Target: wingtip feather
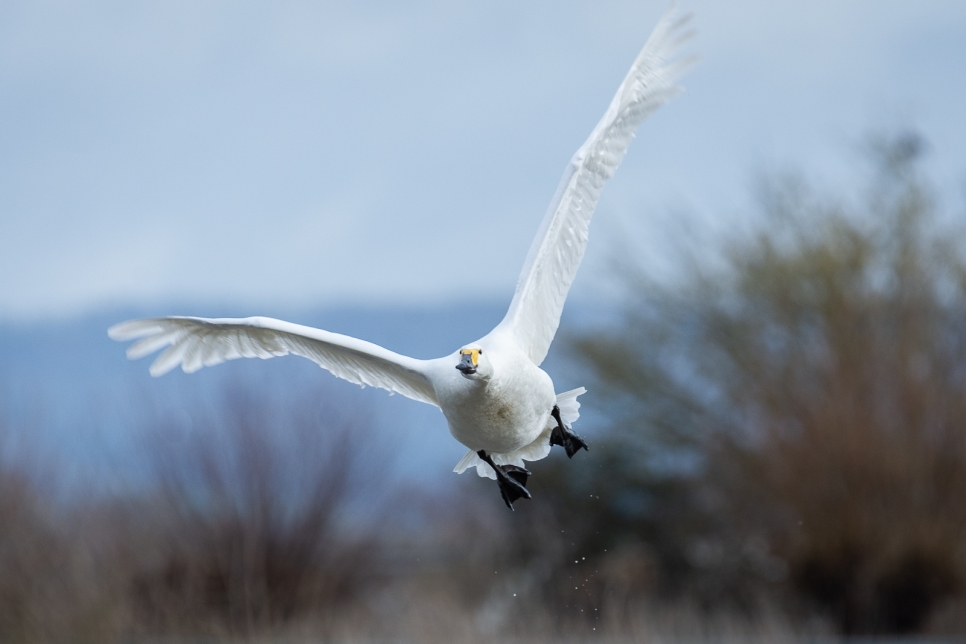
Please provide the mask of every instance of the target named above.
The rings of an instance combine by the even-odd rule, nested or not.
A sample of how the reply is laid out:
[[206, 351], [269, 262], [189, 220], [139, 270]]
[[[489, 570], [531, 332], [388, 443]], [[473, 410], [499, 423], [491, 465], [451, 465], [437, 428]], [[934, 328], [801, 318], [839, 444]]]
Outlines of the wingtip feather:
[[175, 344], [166, 350], [154, 361], [149, 369], [149, 373], [154, 377], [159, 377], [166, 374], [182, 363], [184, 356], [183, 347], [179, 344]]
[[161, 332], [164, 329], [157, 319], [141, 319], [139, 320], [130, 320], [113, 325], [107, 331], [108, 336], [112, 339], [118, 341], [126, 341], [140, 338]]

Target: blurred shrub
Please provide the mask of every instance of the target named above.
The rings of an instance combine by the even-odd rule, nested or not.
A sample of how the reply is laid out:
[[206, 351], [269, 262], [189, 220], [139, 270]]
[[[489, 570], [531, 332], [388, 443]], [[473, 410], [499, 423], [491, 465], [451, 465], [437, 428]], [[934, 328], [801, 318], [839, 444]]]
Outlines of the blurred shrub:
[[359, 593], [373, 585], [381, 554], [381, 521], [386, 517], [386, 471], [391, 467], [391, 453], [373, 439], [372, 425], [364, 415], [321, 414], [317, 396], [310, 396], [287, 408], [254, 391], [238, 388], [211, 407], [209, 421], [200, 406], [191, 410], [194, 428], [169, 423], [146, 433], [145, 445], [152, 471], [136, 486], [93, 494], [97, 486], [62, 489], [55, 477], [13, 466], [0, 449], [0, 642], [111, 641], [170, 636], [248, 637], [283, 631], [310, 622], [322, 633], [329, 618], [359, 603]]
[[566, 492], [560, 525], [582, 526], [577, 543], [603, 565], [624, 550], [623, 574], [606, 583], [629, 592], [690, 593], [715, 606], [728, 602], [749, 609], [780, 597], [804, 610], [822, 610], [846, 633], [905, 632], [920, 629], [939, 602], [962, 590], [966, 577], [966, 291], [965, 236], [938, 221], [933, 193], [919, 171], [923, 143], [915, 134], [903, 134], [872, 145], [876, 173], [867, 196], [858, 204], [818, 197], [798, 179], [775, 180], [764, 192], [765, 222], [754, 233], [702, 251], [721, 259], [712, 271], [700, 256], [675, 284], [653, 282], [633, 271], [623, 324], [615, 334], [596, 331], [576, 339], [573, 353], [592, 370], [608, 426], [594, 446], [599, 469], [570, 468], [558, 475], [557, 488]]
[[[356, 593], [370, 581], [375, 571], [380, 521], [385, 515], [385, 481], [392, 454], [375, 441], [371, 426], [361, 413], [348, 418], [318, 413], [316, 396], [289, 410], [248, 390], [234, 391], [209, 419], [192, 430], [162, 430], [154, 435], [153, 448], [157, 495], [148, 502], [153, 532], [147, 540], [150, 556], [140, 556], [131, 587], [135, 622], [144, 633], [251, 635], [270, 632], [307, 617], [319, 620], [358, 599]], [[174, 442], [164, 437], [172, 433], [180, 438]]]
[[43, 588], [55, 563], [59, 544], [44, 512], [44, 505], [26, 477], [6, 466], [0, 472], [0, 637], [7, 641], [23, 640], [34, 635], [38, 628], [36, 613], [43, 600]]
[[21, 449], [17, 463], [5, 455], [4, 428], [0, 425], [0, 642], [70, 641], [74, 642], [97, 641], [111, 633], [116, 606], [109, 582], [99, 565], [96, 549], [85, 549], [91, 526], [82, 514], [59, 500], [51, 483], [56, 475], [56, 463], [28, 456]]

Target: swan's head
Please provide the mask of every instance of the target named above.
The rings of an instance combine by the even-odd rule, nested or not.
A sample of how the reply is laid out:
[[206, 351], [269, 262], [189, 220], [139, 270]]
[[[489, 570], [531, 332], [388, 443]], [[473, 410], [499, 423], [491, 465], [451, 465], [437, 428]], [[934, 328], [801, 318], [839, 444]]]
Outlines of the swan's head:
[[486, 379], [490, 377], [491, 371], [490, 365], [488, 360], [484, 355], [483, 349], [476, 345], [462, 348], [459, 352], [459, 356], [460, 360], [456, 367], [467, 379]]

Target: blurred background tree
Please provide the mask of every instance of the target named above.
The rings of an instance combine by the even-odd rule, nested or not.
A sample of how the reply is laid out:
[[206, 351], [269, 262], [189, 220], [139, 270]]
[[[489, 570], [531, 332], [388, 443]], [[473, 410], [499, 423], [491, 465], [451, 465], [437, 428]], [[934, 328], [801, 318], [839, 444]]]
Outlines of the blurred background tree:
[[705, 252], [717, 259], [712, 270], [705, 257], [690, 256], [686, 276], [671, 283], [648, 280], [639, 268], [625, 271], [628, 294], [620, 328], [583, 334], [572, 343], [573, 354], [594, 373], [593, 390], [607, 423], [593, 445], [600, 468], [570, 468], [558, 474], [554, 488], [566, 490], [559, 523], [580, 527], [580, 547], [605, 559], [623, 551], [647, 573], [625, 581], [600, 581], [634, 593], [687, 594], [712, 607], [730, 603], [743, 610], [759, 609], [764, 597], [800, 612], [817, 611], [831, 618], [844, 633], [908, 632], [922, 628], [935, 609], [962, 589], [966, 576], [966, 286], [965, 236], [938, 218], [934, 192], [920, 172], [924, 143], [915, 133], [903, 133], [868, 145], [875, 172], [867, 195], [857, 203], [819, 196], [797, 178], [774, 179], [763, 189], [763, 219], [753, 235], [739, 236]]
[[374, 443], [373, 425], [364, 412], [340, 413], [317, 403], [325, 394], [314, 391], [290, 407], [250, 388], [232, 387], [209, 419], [205, 413], [197, 429], [164, 426], [149, 434], [155, 496], [137, 501], [150, 509], [150, 536], [144, 534], [129, 590], [136, 631], [148, 636], [159, 633], [193, 636], [202, 633], [243, 638], [280, 629], [301, 620], [323, 621], [357, 603], [359, 594], [378, 573], [379, 534], [386, 517], [392, 453], [384, 446]]
[[0, 430], [0, 642], [103, 642], [187, 638], [242, 639], [306, 627], [325, 633], [331, 620], [349, 621], [362, 604], [361, 595], [383, 581], [384, 527], [391, 499], [393, 456], [388, 447], [374, 442], [372, 421], [358, 409], [345, 413], [318, 403], [325, 396], [315, 389], [281, 402], [260, 391], [236, 385], [204, 406], [188, 401], [181, 419], [159, 418], [156, 427], [141, 428], [146, 466], [140, 481], [121, 483], [107, 490], [76, 481], [58, 481], [57, 464], [38, 456], [30, 460], [5, 458]]

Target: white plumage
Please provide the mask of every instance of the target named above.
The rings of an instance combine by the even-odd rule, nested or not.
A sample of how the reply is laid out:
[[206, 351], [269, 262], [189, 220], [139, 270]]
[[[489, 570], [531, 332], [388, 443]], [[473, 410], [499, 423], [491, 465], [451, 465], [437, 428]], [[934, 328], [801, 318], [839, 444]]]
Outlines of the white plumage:
[[691, 60], [669, 60], [686, 37], [687, 18], [674, 19], [672, 6], [653, 31], [597, 126], [569, 163], [530, 250], [506, 317], [487, 336], [445, 357], [433, 360], [412, 359], [360, 339], [269, 318], [219, 319], [172, 317], [130, 321], [113, 326], [108, 332], [113, 340], [138, 340], [126, 353], [133, 360], [167, 347], [149, 368], [152, 376], [161, 376], [179, 365], [186, 373], [240, 357], [268, 358], [290, 354], [306, 357], [335, 375], [356, 384], [378, 387], [442, 408], [453, 436], [471, 449], [454, 470], [459, 473], [475, 466], [479, 475], [497, 479], [497, 473], [477, 455], [482, 450], [500, 467], [544, 458], [550, 451], [550, 436], [558, 422], [550, 414], [556, 405], [563, 424], [569, 426], [579, 417], [577, 397], [586, 391], [582, 388], [556, 395], [550, 378], [539, 366], [546, 356], [557, 329], [564, 303], [586, 248], [590, 221], [603, 187], [622, 160], [638, 126], [650, 114], [680, 91], [675, 82]]

